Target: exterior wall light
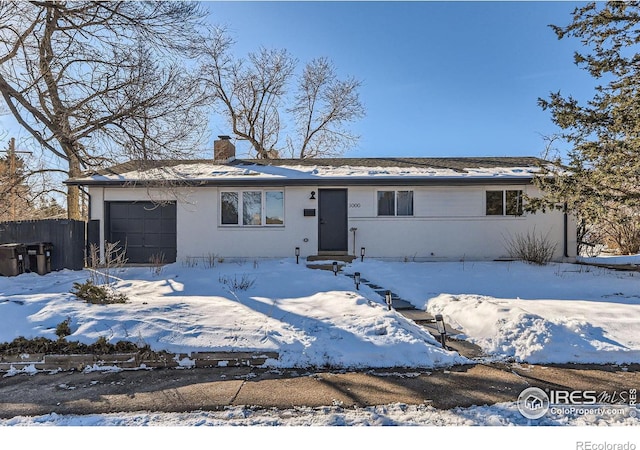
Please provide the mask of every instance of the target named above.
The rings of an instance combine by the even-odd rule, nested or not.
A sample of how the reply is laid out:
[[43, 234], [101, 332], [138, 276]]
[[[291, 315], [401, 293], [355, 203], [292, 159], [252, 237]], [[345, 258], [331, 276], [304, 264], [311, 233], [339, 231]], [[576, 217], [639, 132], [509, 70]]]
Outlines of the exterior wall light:
[[332, 269], [335, 276], [337, 276], [338, 270], [338, 263], [334, 261], [332, 265]]
[[364, 258], [365, 254], [365, 247], [361, 247], [360, 251], [361, 261], [362, 262]]
[[388, 307], [388, 311], [392, 309], [392, 300], [391, 291], [387, 290], [385, 294], [385, 301]]
[[316, 196], [316, 192], [315, 191], [311, 191], [310, 198], [308, 199], [313, 200], [315, 200], [316, 199], [315, 194]]
[[361, 276], [360, 272], [355, 272], [354, 275], [354, 279], [355, 285], [357, 290], [359, 290], [359, 286], [361, 281]]
[[299, 263], [300, 249], [299, 247], [295, 247], [296, 264], [298, 264]]

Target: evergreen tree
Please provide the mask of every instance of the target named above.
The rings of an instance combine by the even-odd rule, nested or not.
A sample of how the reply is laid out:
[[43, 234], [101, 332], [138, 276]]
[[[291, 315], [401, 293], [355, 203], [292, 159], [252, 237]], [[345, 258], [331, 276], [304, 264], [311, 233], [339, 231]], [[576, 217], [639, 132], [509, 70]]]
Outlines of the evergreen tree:
[[0, 221], [23, 220], [31, 217], [33, 212], [33, 208], [31, 204], [32, 198], [32, 193], [27, 181], [26, 167], [23, 159], [17, 155], [15, 158], [15, 167], [12, 167], [9, 151], [0, 158]]
[[559, 39], [576, 38], [581, 41], [583, 50], [574, 54], [574, 63], [599, 81], [593, 98], [584, 105], [571, 96], [564, 97], [560, 92], [551, 93], [548, 99], [539, 99], [539, 106], [551, 112], [553, 122], [562, 130], [560, 138], [572, 145], [563, 169], [546, 169], [536, 180], [547, 195], [540, 201], [533, 201], [531, 207], [536, 208], [564, 205], [578, 216], [586, 231], [604, 233], [604, 241], [624, 252], [638, 250], [637, 245], [628, 246], [617, 238], [615, 233], [607, 229], [611, 226], [619, 227], [639, 228], [640, 198], [640, 56], [638, 52], [640, 40], [640, 2], [594, 2], [575, 9], [571, 23], [565, 27], [551, 25]]

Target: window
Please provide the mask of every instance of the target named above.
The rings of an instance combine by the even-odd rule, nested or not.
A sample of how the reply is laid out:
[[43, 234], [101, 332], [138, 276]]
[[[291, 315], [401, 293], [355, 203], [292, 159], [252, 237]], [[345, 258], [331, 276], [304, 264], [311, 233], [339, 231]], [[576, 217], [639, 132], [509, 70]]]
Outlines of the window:
[[378, 209], [378, 216], [413, 216], [413, 191], [378, 191], [377, 195]]
[[501, 191], [486, 191], [486, 215], [506, 215], [519, 216], [523, 214], [522, 195], [523, 190], [509, 190]]
[[284, 215], [283, 208], [284, 204], [283, 199], [283, 191], [267, 191], [265, 194], [265, 223], [268, 225], [284, 225]]
[[243, 206], [243, 225], [262, 225], [262, 192], [257, 191], [242, 192]]
[[397, 216], [413, 216], [413, 191], [397, 191]]
[[508, 190], [505, 192], [506, 196], [506, 215], [518, 216], [523, 214], [522, 199], [522, 190]]
[[221, 220], [223, 225], [232, 224], [238, 225], [238, 192], [222, 192], [221, 197]]
[[228, 225], [255, 226], [272, 225], [284, 225], [284, 195], [283, 191], [240, 191], [238, 192], [221, 192], [221, 225]]

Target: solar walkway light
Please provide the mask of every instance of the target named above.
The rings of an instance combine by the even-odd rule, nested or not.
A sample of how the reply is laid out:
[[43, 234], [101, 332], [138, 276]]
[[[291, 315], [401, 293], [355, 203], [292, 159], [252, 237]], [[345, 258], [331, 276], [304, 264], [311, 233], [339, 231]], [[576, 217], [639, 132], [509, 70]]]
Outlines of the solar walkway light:
[[361, 281], [361, 276], [360, 272], [355, 272], [354, 275], [354, 279], [355, 285], [357, 290], [359, 290], [359, 286]]
[[332, 269], [335, 276], [337, 276], [338, 270], [338, 263], [334, 261], [332, 265]]
[[392, 309], [392, 300], [391, 291], [387, 290], [385, 294], [385, 301], [388, 307], [388, 311]]
[[435, 321], [437, 330], [440, 335], [440, 339], [442, 346], [442, 347], [446, 349], [446, 328], [442, 314], [436, 314], [435, 317]]
[[300, 249], [299, 247], [295, 247], [296, 264], [298, 264], [299, 263]]
[[360, 251], [361, 261], [362, 262], [364, 258], [365, 254], [365, 247], [361, 247]]

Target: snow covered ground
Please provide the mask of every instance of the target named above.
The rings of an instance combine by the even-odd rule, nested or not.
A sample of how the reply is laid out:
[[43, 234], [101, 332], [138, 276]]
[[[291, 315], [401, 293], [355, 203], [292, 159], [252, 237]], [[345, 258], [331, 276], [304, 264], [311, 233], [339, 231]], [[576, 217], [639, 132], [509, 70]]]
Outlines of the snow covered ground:
[[362, 276], [392, 290], [418, 308], [443, 315], [446, 321], [463, 332], [462, 336], [482, 347], [485, 352], [492, 357], [539, 364], [550, 363], [640, 363], [640, 273], [616, 271], [590, 266], [570, 264], [553, 264], [538, 266], [517, 262], [385, 263], [378, 261], [366, 261], [352, 265], [348, 270], [361, 272]]
[[[266, 363], [273, 367], [439, 367], [466, 362], [456, 353], [443, 351], [430, 334], [395, 311], [388, 311], [381, 297], [364, 283], [358, 291], [349, 277], [306, 268], [292, 260], [218, 262], [213, 268], [185, 267], [179, 263], [165, 266], [160, 275], [148, 268], [128, 268], [117, 271], [115, 287], [129, 296], [129, 303], [105, 306], [84, 304], [70, 293], [73, 282], [85, 281], [88, 272], [63, 271], [42, 276], [32, 274], [0, 278], [0, 341], [10, 341], [19, 336], [55, 338], [55, 326], [69, 317], [73, 334], [66, 339], [92, 343], [101, 335], [110, 341], [127, 340], [150, 345], [152, 349], [184, 353], [195, 351], [279, 351], [280, 359]], [[533, 265], [517, 262], [451, 262], [433, 263], [389, 262], [367, 259], [345, 266], [344, 273], [361, 272], [363, 278], [391, 290], [420, 309], [443, 314], [448, 323], [462, 331], [464, 337], [480, 345], [492, 358], [534, 363], [640, 363], [640, 272], [618, 272], [596, 267], [568, 264]]]
[[[351, 277], [311, 269], [289, 260], [225, 261], [212, 268], [188, 267], [178, 263], [164, 267], [160, 275], [147, 268], [128, 268], [117, 271], [115, 286], [131, 298], [127, 304], [103, 306], [84, 304], [69, 293], [73, 282], [86, 280], [87, 272], [64, 271], [41, 276], [30, 274], [0, 279], [0, 341], [10, 341], [18, 336], [55, 338], [55, 325], [70, 317], [72, 334], [68, 339], [91, 343], [102, 335], [112, 342], [125, 339], [149, 345], [154, 349], [185, 353], [192, 351], [231, 350], [279, 351], [281, 357], [266, 364], [275, 367], [341, 366], [346, 368], [408, 366], [417, 367], [438, 367], [467, 362], [458, 353], [443, 351], [431, 335], [395, 311], [388, 311], [381, 297], [364, 284], [356, 291]], [[367, 258], [344, 267], [344, 273], [361, 272], [363, 278], [394, 292], [420, 309], [443, 314], [448, 322], [462, 331], [463, 337], [480, 345], [491, 359], [541, 363], [581, 362], [606, 363], [640, 363], [640, 274], [571, 264], [530, 265], [516, 262], [456, 262], [438, 263], [384, 262]], [[337, 407], [314, 410], [255, 411], [238, 407], [222, 412], [198, 412], [179, 414], [125, 414], [94, 416], [47, 416], [1, 420], [0, 425], [292, 425], [528, 425], [528, 421], [519, 414], [514, 404], [503, 404], [445, 411], [405, 405], [389, 405], [358, 410], [343, 410]], [[639, 425], [637, 418], [575, 415], [545, 419], [536, 425]]]

